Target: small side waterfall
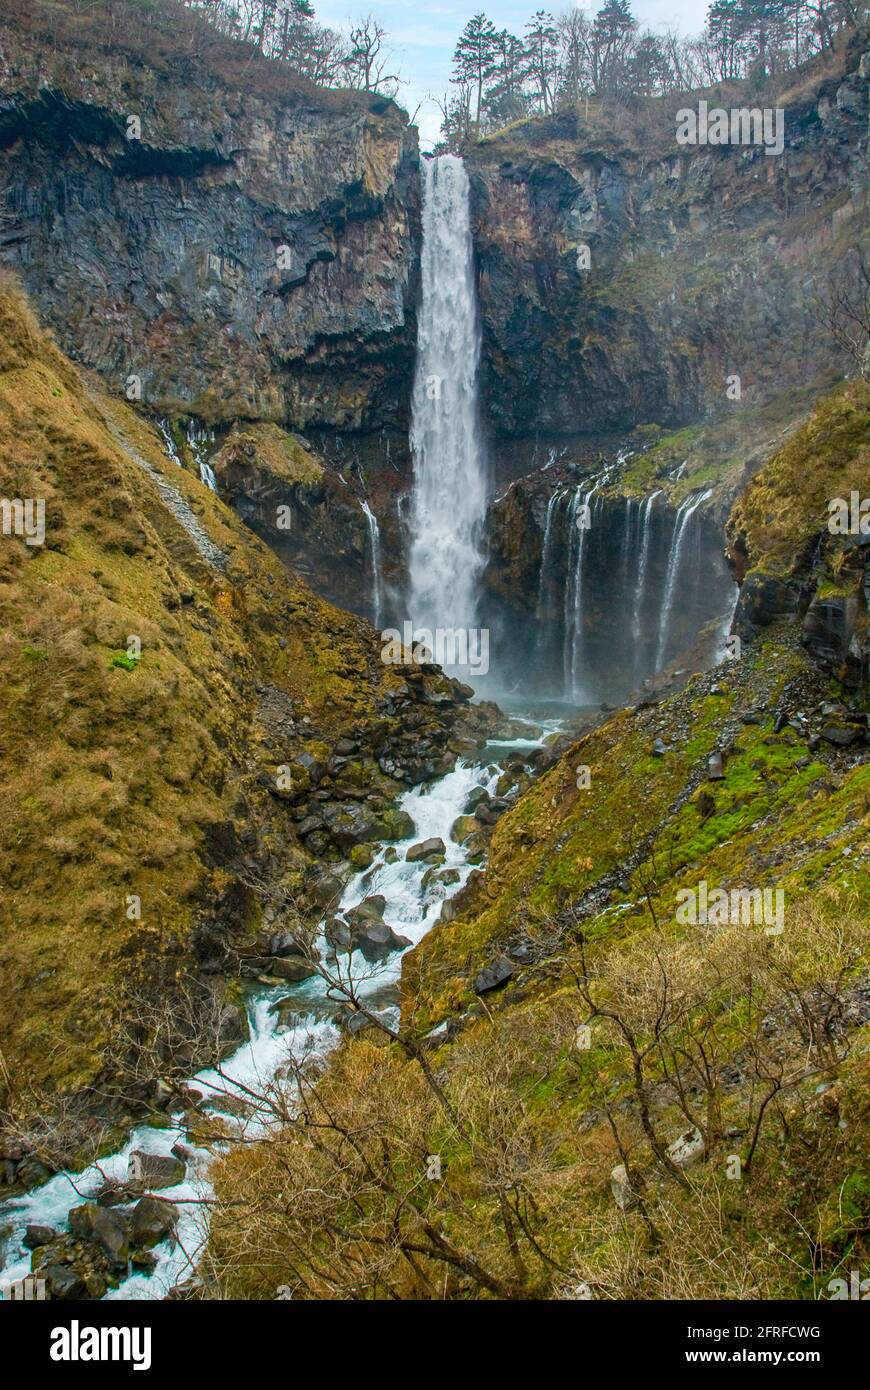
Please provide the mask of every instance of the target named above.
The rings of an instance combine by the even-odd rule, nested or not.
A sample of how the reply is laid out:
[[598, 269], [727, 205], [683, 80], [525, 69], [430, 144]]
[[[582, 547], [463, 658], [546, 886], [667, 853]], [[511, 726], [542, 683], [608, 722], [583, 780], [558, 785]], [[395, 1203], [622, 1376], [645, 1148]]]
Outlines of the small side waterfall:
[[[214, 492], [218, 492], [216, 476], [208, 460], [207, 446], [215, 444], [215, 432], [197, 427], [193, 421], [189, 421], [186, 430], [186, 439], [198, 469], [200, 480]], [[179, 453], [168, 422], [162, 419], [157, 421], [157, 428], [163, 441], [168, 456], [177, 466], [184, 467]]]
[[[560, 688], [564, 702], [585, 705], [621, 698], [654, 674], [712, 620], [720, 623], [726, 586], [712, 527], [704, 518], [704, 505], [713, 491], [696, 489], [676, 510], [667, 504], [664, 488], [658, 486], [642, 497], [613, 495], [609, 486], [617, 475], [618, 461], [578, 484], [561, 482], [548, 498], [542, 519], [542, 534], [534, 616], [534, 640], [527, 645], [526, 667], [516, 664], [517, 675], [549, 693]], [[710, 583], [700, 585], [702, 555]]]
[[536, 610], [536, 621], [539, 625], [539, 638], [540, 636], [540, 625], [544, 620], [545, 598], [545, 587], [550, 568], [553, 548], [553, 539], [554, 519], [560, 502], [565, 493], [561, 490], [556, 490], [549, 499], [546, 513], [539, 574], [538, 595]]
[[565, 624], [563, 660], [565, 699], [588, 704], [590, 697], [583, 681], [585, 661], [585, 615], [584, 610], [587, 551], [587, 533], [593, 530], [601, 499], [593, 508], [595, 496], [606, 483], [611, 470], [606, 470], [595, 478], [584, 493], [581, 487], [575, 490], [569, 509], [568, 524], [568, 575], [565, 594]]
[[194, 422], [189, 421], [186, 433], [187, 441], [194, 459], [198, 467], [200, 479], [211, 490], [217, 492], [217, 481], [213, 470], [208, 460], [207, 447], [215, 441], [214, 432], [197, 427]]
[[632, 622], [632, 636], [635, 648], [635, 670], [640, 665], [642, 626], [646, 595], [646, 584], [650, 551], [651, 525], [652, 512], [655, 501], [663, 492], [660, 488], [648, 496], [642, 506], [640, 517], [641, 546], [638, 565], [637, 580], [634, 597], [634, 608]]
[[471, 628], [475, 624], [479, 580], [483, 565], [482, 537], [487, 497], [487, 476], [478, 420], [477, 379], [480, 350], [469, 201], [469, 181], [461, 158], [449, 155], [424, 162], [422, 289], [410, 438], [414, 470], [411, 513], [410, 602], [412, 621], [428, 628]]
[[675, 593], [683, 565], [687, 538], [691, 530], [691, 521], [701, 504], [712, 495], [712, 488], [702, 493], [689, 496], [680, 505], [676, 514], [660, 618], [658, 646], [656, 660], [656, 669], [661, 669], [664, 664], [667, 651], [670, 625]]
[[377, 519], [367, 501], [363, 500], [361, 506], [367, 520], [369, 533], [372, 596], [371, 598], [373, 614], [372, 621], [376, 629], [380, 630], [382, 622], [383, 590], [380, 543], [380, 533]]

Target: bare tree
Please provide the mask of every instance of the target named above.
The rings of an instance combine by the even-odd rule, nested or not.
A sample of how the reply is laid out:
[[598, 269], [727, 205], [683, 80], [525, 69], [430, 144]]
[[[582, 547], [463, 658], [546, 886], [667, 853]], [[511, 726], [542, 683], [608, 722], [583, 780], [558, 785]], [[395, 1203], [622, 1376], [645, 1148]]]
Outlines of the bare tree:
[[837, 344], [855, 364], [863, 380], [870, 380], [870, 262], [861, 248], [852, 248], [851, 252], [842, 258], [836, 271], [832, 274], [825, 297], [817, 308], [819, 318]]
[[392, 58], [383, 46], [387, 33], [370, 13], [351, 28], [348, 43], [348, 51], [342, 62], [342, 68], [349, 85], [353, 88], [369, 92], [380, 92], [394, 97], [400, 83], [400, 76], [387, 70]]

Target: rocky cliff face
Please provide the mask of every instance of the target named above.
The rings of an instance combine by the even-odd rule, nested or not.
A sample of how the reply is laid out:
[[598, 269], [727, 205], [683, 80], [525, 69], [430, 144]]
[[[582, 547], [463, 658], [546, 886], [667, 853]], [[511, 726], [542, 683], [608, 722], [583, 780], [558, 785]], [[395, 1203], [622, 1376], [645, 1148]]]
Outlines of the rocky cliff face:
[[[0, 495], [44, 502], [44, 544], [6, 533], [0, 547], [3, 695], [0, 734], [0, 1048], [5, 1060], [0, 1109], [33, 1111], [35, 1094], [62, 1089], [72, 1096], [101, 1078], [101, 1093], [128, 1107], [154, 1100], [145, 1057], [163, 1026], [171, 1028], [177, 1060], [195, 1065], [237, 1044], [245, 1024], [239, 986], [251, 974], [293, 979], [279, 935], [310, 914], [315, 921], [340, 888], [348, 860], [364, 863], [374, 841], [409, 833], [393, 803], [400, 789], [447, 771], [496, 724], [498, 711], [467, 708], [468, 692], [431, 667], [386, 666], [373, 629], [315, 596], [205, 485], [167, 458], [160, 437], [128, 406], [86, 380], [39, 327], [11, 277], [0, 280]], [[26, 1177], [0, 1142], [0, 1186]]]
[[90, 39], [72, 64], [50, 48], [41, 29], [18, 25], [0, 33], [0, 183], [7, 191], [1, 239], [2, 261], [19, 271], [41, 315], [76, 359], [100, 371], [116, 392], [138, 377], [143, 402], [165, 413], [189, 413], [217, 423], [243, 416], [358, 429], [397, 423], [405, 413], [414, 347], [418, 203], [416, 133], [396, 106], [384, 99], [289, 88], [289, 78], [264, 61], [247, 75], [176, 55], [169, 68]]
[[[775, 388], [814, 384], [839, 363], [811, 303], [840, 249], [858, 236], [867, 216], [867, 133], [870, 57], [854, 48], [838, 76], [809, 78], [801, 90], [779, 100], [786, 113], [783, 155], [768, 157], [759, 146], [677, 146], [673, 112], [646, 109], [617, 128], [572, 114], [518, 126], [479, 144], [469, 155], [475, 208], [483, 334], [483, 398], [491, 432], [496, 438], [535, 433], [559, 436], [623, 430], [652, 421], [671, 426], [710, 416], [726, 408], [726, 375], [740, 374], [743, 401], [758, 403]], [[744, 100], [709, 95], [711, 106], [744, 105]], [[583, 269], [583, 246], [589, 249], [590, 269]]]

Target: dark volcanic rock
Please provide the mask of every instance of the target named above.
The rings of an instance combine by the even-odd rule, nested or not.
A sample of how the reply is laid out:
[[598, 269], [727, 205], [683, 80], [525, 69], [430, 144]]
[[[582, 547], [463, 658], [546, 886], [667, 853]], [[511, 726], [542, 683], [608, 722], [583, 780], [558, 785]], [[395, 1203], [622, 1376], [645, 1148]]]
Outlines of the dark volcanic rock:
[[506, 956], [500, 956], [480, 971], [474, 979], [473, 990], [475, 994], [483, 994], [497, 989], [505, 985], [512, 976], [515, 968], [511, 961]]

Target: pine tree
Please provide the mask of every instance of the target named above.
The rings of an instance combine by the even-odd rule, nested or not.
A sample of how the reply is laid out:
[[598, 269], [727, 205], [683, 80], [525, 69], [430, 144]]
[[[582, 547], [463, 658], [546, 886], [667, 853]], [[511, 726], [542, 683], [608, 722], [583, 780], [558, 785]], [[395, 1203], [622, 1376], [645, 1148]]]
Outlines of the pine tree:
[[486, 112], [493, 126], [504, 125], [525, 115], [529, 104], [524, 88], [525, 68], [525, 49], [521, 40], [505, 29], [496, 35], [497, 45], [493, 78], [485, 100]]
[[498, 36], [492, 22], [482, 13], [477, 13], [466, 25], [457, 43], [453, 58], [454, 74], [452, 81], [457, 84], [469, 84], [476, 92], [476, 124], [479, 128], [484, 94], [486, 87], [496, 72], [496, 60], [498, 49]]
[[540, 9], [526, 25], [526, 72], [538, 91], [542, 110], [545, 115], [555, 109], [555, 97], [558, 75], [559, 47], [559, 35], [553, 16]]
[[632, 38], [638, 26], [627, 0], [605, 0], [603, 7], [596, 15], [592, 32], [591, 45], [594, 83], [597, 91], [615, 91], [627, 87], [627, 66]]
[[651, 33], [645, 33], [637, 42], [632, 53], [629, 66], [631, 91], [642, 96], [650, 96], [660, 89], [669, 74], [667, 59], [659, 39]]

